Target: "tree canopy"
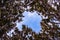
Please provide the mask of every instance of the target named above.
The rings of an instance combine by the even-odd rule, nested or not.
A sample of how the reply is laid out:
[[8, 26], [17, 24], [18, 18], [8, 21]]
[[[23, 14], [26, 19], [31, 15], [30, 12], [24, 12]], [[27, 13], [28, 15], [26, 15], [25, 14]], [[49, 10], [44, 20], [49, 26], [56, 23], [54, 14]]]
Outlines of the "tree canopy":
[[[60, 0], [0, 0], [0, 40], [59, 40], [60, 38]], [[42, 28], [41, 32], [37, 34], [38, 33], [33, 32], [31, 28], [29, 28], [24, 25], [22, 25], [22, 31], [19, 31], [16, 26], [16, 23], [15, 23], [18, 19], [18, 22], [21, 22], [23, 17], [24, 17], [22, 13], [25, 11], [31, 11], [29, 12], [37, 11], [38, 15], [42, 15], [42, 22], [40, 23], [42, 27], [40, 28]], [[12, 36], [7, 35], [7, 33], [11, 31], [13, 28], [14, 30], [14, 32], [12, 32]], [[29, 7], [29, 8], [28, 9], [28, 7]], [[20, 17], [20, 18], [19, 19], [19, 17]], [[43, 18], [44, 17], [46, 18]]]

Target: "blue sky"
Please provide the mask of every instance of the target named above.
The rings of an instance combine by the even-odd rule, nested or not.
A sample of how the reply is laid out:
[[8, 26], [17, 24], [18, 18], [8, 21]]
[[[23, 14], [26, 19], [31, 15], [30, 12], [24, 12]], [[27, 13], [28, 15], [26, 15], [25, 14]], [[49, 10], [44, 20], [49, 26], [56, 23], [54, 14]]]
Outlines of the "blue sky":
[[36, 11], [32, 12], [27, 11], [29, 12], [26, 11], [22, 14], [26, 17], [24, 17], [22, 22], [18, 23], [17, 24], [18, 29], [21, 30], [22, 26], [22, 24], [24, 24], [30, 28], [32, 28], [33, 31], [38, 32], [42, 29], [41, 28], [40, 23], [42, 19], [40, 15], [38, 15]]

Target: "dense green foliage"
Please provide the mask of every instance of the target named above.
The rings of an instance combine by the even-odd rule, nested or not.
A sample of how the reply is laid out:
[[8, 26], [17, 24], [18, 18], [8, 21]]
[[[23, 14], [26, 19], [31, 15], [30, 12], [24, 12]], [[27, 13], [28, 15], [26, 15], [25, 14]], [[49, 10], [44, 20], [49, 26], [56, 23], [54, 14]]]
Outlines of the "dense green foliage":
[[[48, 1], [50, 0], [22, 0], [24, 1], [20, 0], [0, 0], [0, 40], [59, 40], [60, 38], [60, 25], [59, 27], [60, 21], [60, 1], [59, 0], [55, 0], [53, 3], [53, 0]], [[40, 28], [42, 28], [41, 32], [37, 34], [38, 33], [33, 32], [32, 29], [29, 28], [24, 25], [22, 25], [23, 29], [22, 27], [22, 31], [19, 31], [16, 27], [16, 23], [15, 23], [18, 19], [18, 22], [22, 21], [22, 18], [25, 17], [21, 14], [25, 11], [31, 11], [29, 12], [37, 11], [38, 13], [38, 15], [42, 15], [42, 22], [40, 23], [42, 27]], [[13, 28], [14, 30], [14, 32], [12, 32], [12, 36], [7, 35], [7, 33], [11, 31]], [[29, 8], [26, 7], [30, 6], [29, 7]], [[45, 18], [43, 18], [44, 15]]]

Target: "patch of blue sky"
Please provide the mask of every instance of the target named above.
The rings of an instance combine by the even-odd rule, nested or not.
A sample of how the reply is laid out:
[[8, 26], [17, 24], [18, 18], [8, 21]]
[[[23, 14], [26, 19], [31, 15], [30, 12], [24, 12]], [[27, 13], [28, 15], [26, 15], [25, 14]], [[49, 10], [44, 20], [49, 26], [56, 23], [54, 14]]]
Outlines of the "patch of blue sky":
[[22, 26], [22, 24], [26, 25], [27, 26], [32, 29], [32, 30], [36, 32], [40, 32], [41, 28], [41, 27], [40, 23], [42, 19], [40, 15], [38, 15], [36, 11], [32, 12], [27, 11], [29, 12], [26, 11], [22, 14], [26, 17], [24, 17], [22, 22], [18, 23], [17, 24], [18, 29], [21, 30]]

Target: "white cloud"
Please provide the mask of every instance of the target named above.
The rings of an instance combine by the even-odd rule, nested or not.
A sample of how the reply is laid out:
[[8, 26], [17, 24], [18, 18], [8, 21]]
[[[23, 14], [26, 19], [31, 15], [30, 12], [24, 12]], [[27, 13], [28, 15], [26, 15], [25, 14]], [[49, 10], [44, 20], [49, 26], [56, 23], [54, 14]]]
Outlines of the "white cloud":
[[28, 12], [28, 16], [33, 16], [35, 14], [31, 13], [33, 14], [29, 13]]
[[33, 13], [29, 12], [28, 15], [30, 17], [37, 15], [36, 14], [35, 12], [31, 12]]

